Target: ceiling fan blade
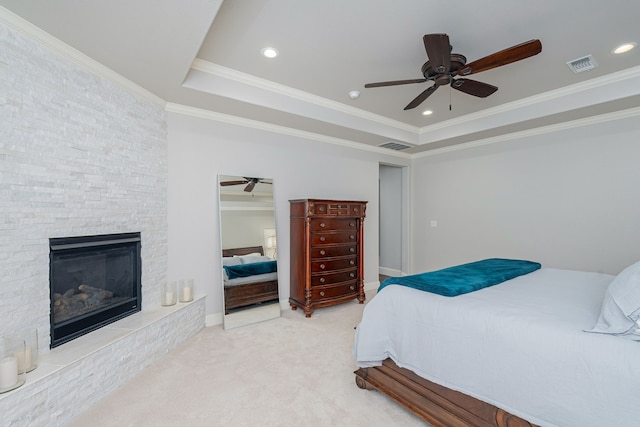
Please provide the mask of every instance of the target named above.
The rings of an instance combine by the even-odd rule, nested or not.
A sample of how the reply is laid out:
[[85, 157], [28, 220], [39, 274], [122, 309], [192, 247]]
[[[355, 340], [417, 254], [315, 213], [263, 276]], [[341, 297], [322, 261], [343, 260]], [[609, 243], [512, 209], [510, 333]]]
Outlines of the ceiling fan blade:
[[248, 182], [245, 180], [243, 181], [230, 181], [220, 182], [221, 187], [222, 186], [226, 186], [237, 185], [245, 184]]
[[447, 34], [428, 34], [423, 36], [423, 40], [429, 61], [434, 71], [439, 74], [442, 73], [448, 73], [450, 69], [450, 62], [451, 48], [449, 38]]
[[253, 191], [254, 188], [257, 182], [252, 180], [244, 189], [245, 192], [249, 192]]
[[412, 109], [416, 107], [426, 100], [431, 94], [435, 92], [439, 85], [435, 84], [434, 85], [428, 88], [420, 94], [405, 107], [404, 110], [407, 110]]
[[503, 50], [477, 60], [470, 63], [458, 70], [457, 74], [463, 76], [469, 75], [512, 63], [536, 55], [541, 52], [542, 46], [540, 40], [534, 39]]
[[455, 80], [450, 84], [453, 88], [465, 93], [475, 96], [479, 97], [484, 98], [492, 94], [498, 90], [498, 87], [485, 83], [468, 79], [460, 78]]
[[402, 80], [396, 81], [381, 82], [375, 83], [369, 83], [364, 85], [365, 88], [381, 87], [386, 86], [400, 85], [407, 84], [418, 83], [422, 83], [427, 81], [428, 80], [423, 78], [421, 79]]

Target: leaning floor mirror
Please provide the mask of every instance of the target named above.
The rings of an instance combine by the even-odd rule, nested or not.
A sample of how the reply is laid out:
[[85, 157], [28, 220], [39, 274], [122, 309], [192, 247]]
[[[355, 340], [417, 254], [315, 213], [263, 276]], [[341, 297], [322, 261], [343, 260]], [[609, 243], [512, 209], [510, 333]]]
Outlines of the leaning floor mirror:
[[279, 317], [280, 311], [278, 288], [277, 257], [277, 246], [273, 191], [273, 179], [264, 178], [219, 175], [218, 191], [219, 195], [223, 293], [223, 323], [225, 330]]

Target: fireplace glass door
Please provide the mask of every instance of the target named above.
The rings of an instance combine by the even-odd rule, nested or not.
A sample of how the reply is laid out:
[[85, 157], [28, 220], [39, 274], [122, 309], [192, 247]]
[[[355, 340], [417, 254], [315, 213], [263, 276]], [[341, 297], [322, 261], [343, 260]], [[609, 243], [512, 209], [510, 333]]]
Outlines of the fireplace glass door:
[[141, 310], [141, 282], [140, 233], [128, 233], [124, 234], [61, 238], [50, 239], [51, 348]]

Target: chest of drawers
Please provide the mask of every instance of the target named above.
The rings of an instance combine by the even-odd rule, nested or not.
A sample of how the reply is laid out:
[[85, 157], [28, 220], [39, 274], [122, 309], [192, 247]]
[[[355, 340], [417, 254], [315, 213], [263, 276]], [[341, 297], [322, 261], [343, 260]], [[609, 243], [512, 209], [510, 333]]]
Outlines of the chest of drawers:
[[303, 309], [306, 317], [310, 317], [315, 308], [329, 306], [355, 299], [361, 303], [365, 301], [364, 286], [363, 225], [367, 202], [312, 199], [290, 200], [291, 247], [290, 305], [294, 311], [299, 307]]

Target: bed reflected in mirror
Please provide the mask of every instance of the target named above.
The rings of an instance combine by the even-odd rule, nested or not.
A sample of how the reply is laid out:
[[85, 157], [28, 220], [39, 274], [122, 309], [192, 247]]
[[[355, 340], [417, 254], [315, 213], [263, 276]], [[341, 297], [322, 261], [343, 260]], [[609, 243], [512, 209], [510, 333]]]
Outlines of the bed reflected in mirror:
[[220, 230], [222, 253], [223, 311], [223, 324], [225, 329], [229, 329], [279, 317], [280, 313], [277, 265], [277, 246], [272, 179], [251, 177], [219, 175]]

